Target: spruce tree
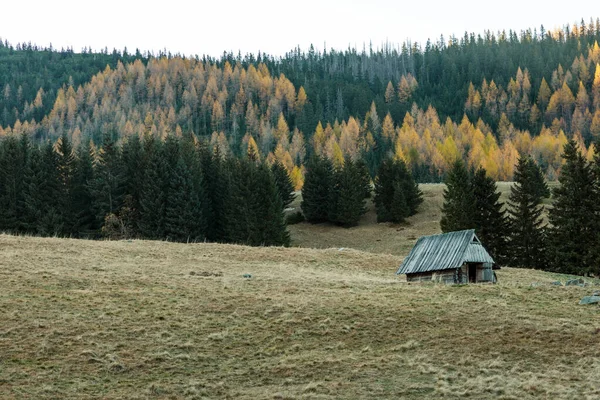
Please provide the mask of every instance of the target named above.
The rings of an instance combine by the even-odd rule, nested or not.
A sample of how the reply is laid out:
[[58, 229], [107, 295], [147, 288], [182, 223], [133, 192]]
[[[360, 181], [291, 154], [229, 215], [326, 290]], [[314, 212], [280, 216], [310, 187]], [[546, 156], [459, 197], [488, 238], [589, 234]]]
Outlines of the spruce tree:
[[422, 193], [408, 170], [405, 163], [401, 160], [386, 159], [381, 164], [379, 168], [375, 183], [375, 192], [374, 201], [376, 208], [378, 222], [386, 222], [388, 221], [397, 223], [402, 222], [408, 217], [415, 214], [419, 206], [423, 202]]
[[139, 220], [137, 229], [142, 237], [150, 239], [164, 239], [164, 227], [165, 197], [166, 196], [165, 179], [166, 171], [167, 167], [161, 142], [157, 140], [152, 136], [148, 136], [145, 140], [144, 145], [144, 174], [141, 182]]
[[72, 193], [73, 199], [73, 206], [76, 216], [73, 230], [78, 237], [95, 237], [98, 233], [99, 227], [99, 223], [93, 206], [94, 200], [92, 193], [93, 187], [95, 182], [94, 178], [93, 153], [89, 142], [83, 142], [78, 149], [73, 177], [73, 189]]
[[266, 164], [260, 164], [254, 176], [253, 189], [254, 205], [253, 211], [255, 228], [253, 232], [255, 236], [251, 239], [251, 244], [256, 245], [281, 246], [289, 246], [290, 242], [290, 238], [285, 220], [284, 208], [274, 176]]
[[283, 164], [279, 161], [275, 161], [271, 167], [271, 171], [275, 180], [276, 185], [279, 193], [281, 197], [284, 208], [287, 208], [295, 198], [294, 189], [293, 185], [287, 170]]
[[10, 136], [0, 141], [0, 231], [12, 232], [15, 233], [24, 230], [21, 221], [24, 212], [24, 201], [23, 196], [25, 171], [28, 165], [31, 148], [28, 137], [23, 134], [20, 140], [16, 137]]
[[445, 180], [446, 188], [444, 191], [444, 202], [442, 208], [442, 216], [440, 224], [443, 232], [458, 231], [468, 229], [472, 229], [476, 227], [473, 210], [475, 203], [475, 197], [472, 190], [471, 181], [471, 177], [467, 169], [461, 160], [457, 160], [448, 174]]
[[229, 196], [228, 190], [232, 186], [227, 182], [228, 176], [224, 163], [218, 150], [214, 154], [206, 143], [201, 142], [198, 150], [202, 176], [201, 183], [201, 191], [204, 196], [203, 209], [202, 211], [206, 221], [206, 238], [210, 241], [224, 241], [227, 235], [226, 230], [226, 203]]
[[104, 221], [105, 216], [109, 214], [117, 214], [122, 206], [125, 191], [121, 152], [119, 148], [112, 138], [111, 134], [105, 134], [101, 150], [98, 155], [94, 173], [94, 181], [91, 186], [94, 199], [94, 207], [98, 221]]
[[76, 235], [75, 228], [77, 216], [77, 210], [74, 204], [74, 176], [76, 165], [76, 160], [74, 151], [70, 141], [67, 135], [63, 134], [57, 144], [57, 165], [59, 177], [60, 193], [59, 208], [62, 218], [63, 227], [62, 234], [68, 236], [72, 236]]
[[333, 184], [333, 167], [331, 163], [328, 159], [317, 156], [313, 156], [307, 165], [307, 170], [304, 185], [302, 191], [302, 200], [301, 207], [306, 220], [311, 223], [328, 222], [330, 191]]
[[345, 227], [349, 227], [357, 225], [362, 215], [366, 212], [365, 201], [365, 193], [361, 173], [354, 162], [350, 158], [346, 158], [343, 166], [337, 169], [334, 174], [334, 183], [330, 192], [329, 205], [329, 221], [341, 225]]
[[205, 225], [198, 193], [194, 189], [192, 173], [181, 157], [175, 168], [170, 175], [165, 202], [165, 236], [167, 240], [182, 242], [194, 242], [203, 240], [204, 236]]
[[135, 237], [139, 235], [138, 229], [140, 210], [140, 200], [145, 167], [143, 151], [143, 146], [138, 135], [132, 135], [124, 142], [122, 150], [122, 159], [125, 194], [124, 203], [120, 213], [122, 222], [126, 229], [129, 236]]
[[542, 217], [543, 209], [537, 188], [532, 175], [532, 170], [526, 157], [521, 157], [518, 161], [514, 175], [515, 182], [511, 188], [508, 204], [509, 224], [509, 265], [516, 267], [543, 269], [547, 267], [545, 235], [545, 228]]
[[545, 179], [542, 171], [538, 164], [528, 155], [527, 161], [531, 170], [532, 177], [534, 186], [536, 187], [536, 192], [540, 198], [549, 198], [551, 194], [550, 190]]
[[503, 209], [503, 205], [499, 200], [501, 194], [497, 189], [495, 181], [488, 176], [485, 169], [479, 168], [475, 173], [472, 179], [472, 185], [475, 202], [473, 209], [474, 217], [474, 226], [478, 237], [498, 264], [502, 264], [506, 262], [508, 258], [507, 238], [508, 232], [508, 220]]
[[372, 190], [371, 181], [371, 176], [369, 172], [369, 169], [365, 161], [362, 158], [355, 162], [355, 166], [358, 171], [360, 178], [360, 184], [364, 189], [364, 198], [370, 198]]
[[552, 251], [551, 256], [551, 263], [554, 270], [566, 273], [581, 275], [598, 272], [598, 256], [600, 256], [600, 244], [598, 240], [598, 218], [600, 211], [598, 200], [600, 193], [591, 167], [578, 149], [575, 141], [571, 140], [564, 146], [563, 158], [565, 162], [559, 176], [559, 186], [553, 190], [554, 202], [549, 214], [549, 220], [552, 226], [548, 233]]

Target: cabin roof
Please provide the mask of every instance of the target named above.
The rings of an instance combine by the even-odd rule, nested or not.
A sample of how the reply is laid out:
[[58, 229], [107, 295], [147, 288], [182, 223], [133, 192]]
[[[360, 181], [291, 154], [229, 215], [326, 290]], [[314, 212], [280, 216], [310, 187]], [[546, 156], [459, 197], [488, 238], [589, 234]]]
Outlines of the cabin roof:
[[465, 262], [488, 263], [495, 264], [494, 260], [485, 249], [475, 234], [474, 229], [466, 230], [421, 237], [404, 260], [398, 269], [397, 274], [408, 274], [459, 268]]

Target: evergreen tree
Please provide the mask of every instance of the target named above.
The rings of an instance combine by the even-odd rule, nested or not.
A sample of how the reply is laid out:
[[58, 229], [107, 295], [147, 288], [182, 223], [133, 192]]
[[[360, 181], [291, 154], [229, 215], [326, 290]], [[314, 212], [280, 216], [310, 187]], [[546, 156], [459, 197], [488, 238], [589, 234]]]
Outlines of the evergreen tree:
[[73, 231], [79, 237], [96, 237], [99, 227], [98, 220], [93, 206], [94, 200], [92, 193], [94, 183], [93, 152], [88, 141], [81, 144], [78, 150], [73, 177], [73, 189], [72, 196], [73, 206], [76, 216]]
[[536, 188], [536, 192], [540, 198], [549, 198], [551, 194], [550, 190], [545, 179], [542, 171], [538, 164], [528, 155], [527, 161], [532, 171], [532, 175], [533, 183]]
[[364, 198], [370, 198], [372, 190], [371, 181], [371, 176], [367, 164], [362, 158], [355, 162], [355, 167], [357, 168], [360, 178], [360, 184], [364, 189]]
[[475, 198], [471, 184], [471, 177], [464, 164], [461, 160], [457, 160], [454, 164], [451, 170], [448, 174], [445, 180], [446, 188], [444, 191], [444, 202], [442, 208], [442, 216], [440, 224], [443, 232], [457, 231], [476, 228], [476, 224], [473, 211], [475, 203]]
[[499, 200], [501, 194], [497, 189], [495, 181], [488, 176], [485, 169], [479, 168], [475, 173], [472, 179], [472, 184], [475, 201], [473, 209], [474, 217], [474, 226], [478, 237], [497, 263], [502, 264], [506, 262], [508, 258], [507, 238], [508, 232], [508, 221], [504, 211], [502, 203]]
[[[128, 137], [123, 145], [122, 152], [122, 158], [125, 194], [124, 203], [120, 213], [123, 224], [129, 235], [134, 237], [139, 234], [138, 229], [140, 214], [140, 200], [144, 175], [145, 167], [144, 161], [143, 146], [138, 135], [133, 135]], [[124, 206], [127, 210], [125, 212]]]
[[598, 272], [598, 262], [600, 254], [598, 236], [600, 208], [598, 201], [600, 193], [596, 184], [591, 167], [578, 149], [575, 141], [571, 140], [564, 147], [563, 157], [565, 161], [559, 176], [559, 186], [554, 189], [553, 194], [555, 200], [549, 214], [549, 220], [552, 226], [549, 232], [549, 240], [552, 248], [551, 263], [554, 270], [562, 272], [581, 275]]
[[194, 188], [194, 184], [192, 174], [182, 158], [180, 158], [175, 168], [170, 175], [165, 203], [165, 235], [168, 240], [183, 242], [195, 242], [204, 239], [205, 223], [202, 213], [202, 209], [198, 193]]
[[226, 201], [230, 195], [228, 192], [230, 186], [224, 164], [217, 147], [216, 153], [212, 153], [206, 143], [201, 143], [199, 150], [200, 163], [202, 174], [201, 189], [204, 196], [203, 209], [202, 211], [207, 223], [206, 230], [206, 238], [210, 241], [223, 241], [226, 237], [225, 227], [226, 215]]
[[272, 173], [265, 164], [260, 164], [254, 176], [255, 179], [253, 184], [254, 208], [253, 212], [256, 226], [255, 231], [256, 237], [252, 240], [250, 244], [255, 245], [281, 246], [289, 246], [290, 242], [290, 238], [285, 219], [284, 208], [275, 179]]
[[74, 176], [76, 165], [75, 153], [67, 135], [63, 134], [57, 144], [57, 166], [59, 177], [59, 187], [60, 196], [58, 200], [60, 213], [62, 218], [63, 227], [61, 235], [72, 236], [76, 234], [74, 229], [76, 224], [77, 212], [73, 201], [74, 191]]
[[333, 184], [330, 191], [329, 202], [329, 210], [328, 215], [329, 221], [341, 225], [345, 227], [349, 227], [357, 225], [362, 215], [366, 212], [365, 201], [365, 192], [361, 172], [354, 162], [350, 158], [346, 158], [343, 166], [336, 169], [333, 175]]
[[124, 196], [124, 180], [121, 153], [119, 148], [114, 141], [110, 134], [105, 134], [103, 144], [98, 156], [94, 172], [94, 181], [91, 186], [94, 199], [94, 207], [98, 221], [104, 221], [105, 216], [109, 214], [117, 214], [121, 208]]
[[10, 136], [0, 142], [0, 231], [13, 232], [18, 232], [22, 230], [21, 222], [21, 218], [24, 213], [23, 191], [24, 181], [24, 177], [28, 162], [30, 150], [30, 145], [27, 136], [23, 135], [20, 141], [15, 136]]
[[516, 267], [544, 269], [547, 265], [545, 238], [545, 229], [542, 217], [543, 207], [532, 174], [532, 170], [526, 157], [521, 157], [518, 161], [515, 173], [515, 182], [511, 188], [508, 205], [509, 223], [509, 244], [510, 254], [509, 265]]
[[304, 185], [302, 189], [302, 200], [301, 207], [304, 215], [307, 221], [313, 223], [325, 222], [328, 221], [330, 190], [333, 185], [333, 167], [331, 163], [328, 159], [317, 156], [312, 157], [307, 166]]
[[375, 183], [375, 192], [374, 201], [376, 208], [378, 222], [384, 222], [388, 221], [397, 223], [416, 213], [419, 205], [423, 202], [422, 193], [402, 160], [386, 159], [381, 164], [379, 168]]
[[284, 208], [287, 208], [295, 198], [294, 189], [292, 182], [288, 173], [284, 165], [280, 161], [276, 161], [271, 165], [271, 170], [279, 193], [281, 197]]
[[165, 185], [166, 180], [165, 177], [167, 167], [162, 144], [152, 136], [148, 136], [145, 140], [144, 145], [144, 175], [141, 183], [139, 220], [137, 229], [144, 238], [155, 239], [164, 239], [164, 219], [166, 190]]

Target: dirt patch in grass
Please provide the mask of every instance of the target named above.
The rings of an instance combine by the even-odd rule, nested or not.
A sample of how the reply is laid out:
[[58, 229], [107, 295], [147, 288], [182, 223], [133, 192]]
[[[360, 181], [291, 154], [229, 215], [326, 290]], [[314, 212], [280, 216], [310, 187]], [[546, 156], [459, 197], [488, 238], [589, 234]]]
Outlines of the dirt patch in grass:
[[0, 236], [0, 398], [153, 398], [186, 399], [215, 398], [265, 399], [342, 398], [476, 398], [480, 399], [597, 398], [600, 394], [600, 307], [576, 305], [591, 288], [553, 286], [550, 282], [567, 277], [537, 271], [501, 269], [498, 285], [446, 286], [408, 283], [393, 275], [403, 256], [374, 254], [350, 249], [252, 248], [240, 246], [208, 244], [187, 245], [145, 241], [104, 242]]

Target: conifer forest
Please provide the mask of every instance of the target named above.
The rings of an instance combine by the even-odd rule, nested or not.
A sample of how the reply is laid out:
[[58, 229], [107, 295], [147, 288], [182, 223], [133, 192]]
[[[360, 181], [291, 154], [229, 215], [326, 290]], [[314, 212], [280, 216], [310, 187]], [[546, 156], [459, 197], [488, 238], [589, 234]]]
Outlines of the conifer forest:
[[319, 51], [296, 48], [281, 56], [224, 53], [221, 58], [124, 50], [57, 49], [0, 40], [0, 231], [75, 237], [134, 237], [183, 241], [214, 241], [262, 245], [288, 245], [290, 241], [283, 210], [293, 199], [292, 191], [303, 190], [303, 215], [310, 223], [327, 221], [343, 226], [356, 226], [374, 184], [374, 200], [380, 221], [400, 222], [416, 212], [422, 198], [416, 182], [452, 181], [457, 161], [467, 170], [479, 172], [482, 183], [520, 179], [519, 163], [527, 157], [541, 179], [558, 180], [565, 165], [564, 150], [570, 148], [590, 169], [595, 157], [594, 142], [600, 139], [600, 19], [592, 19], [549, 31], [541, 27], [520, 31], [471, 33], [419, 43]]

